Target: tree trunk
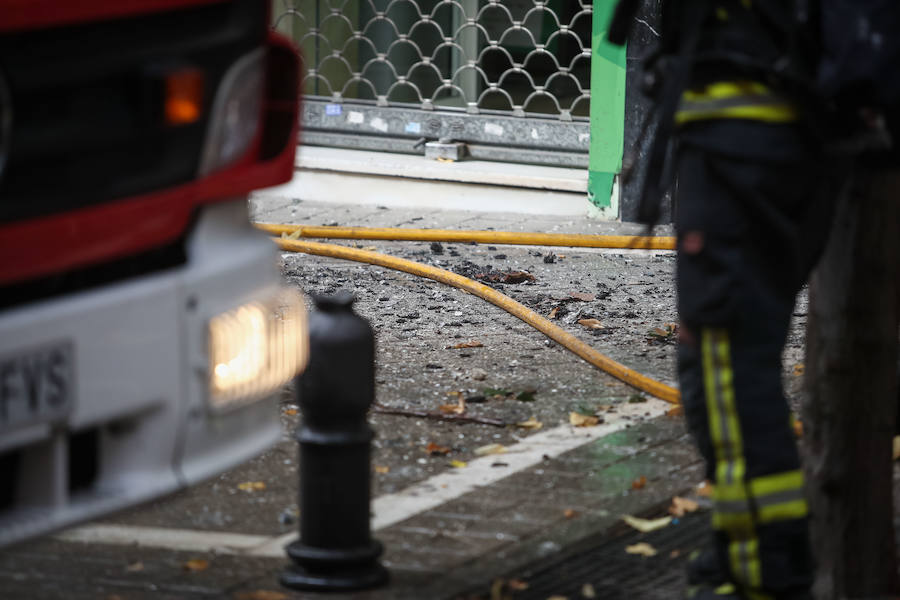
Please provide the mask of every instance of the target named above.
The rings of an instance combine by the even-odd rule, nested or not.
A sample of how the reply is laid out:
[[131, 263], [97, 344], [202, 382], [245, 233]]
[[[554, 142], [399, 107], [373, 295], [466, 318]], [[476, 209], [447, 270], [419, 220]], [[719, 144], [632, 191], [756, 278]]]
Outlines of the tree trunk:
[[839, 201], [828, 247], [810, 282], [810, 303], [807, 336], [807, 397], [803, 406], [805, 463], [810, 501], [813, 545], [817, 554], [818, 572], [815, 587], [816, 599], [900, 598], [892, 503], [892, 446], [897, 408], [898, 318], [900, 314], [900, 171], [865, 170], [858, 174], [853, 190]]

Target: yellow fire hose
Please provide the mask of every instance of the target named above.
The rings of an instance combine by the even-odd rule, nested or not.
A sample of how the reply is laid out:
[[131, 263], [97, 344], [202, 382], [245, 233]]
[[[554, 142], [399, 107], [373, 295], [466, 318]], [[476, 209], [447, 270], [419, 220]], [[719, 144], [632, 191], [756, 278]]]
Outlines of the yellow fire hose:
[[[443, 269], [379, 253], [330, 244], [281, 238], [273, 238], [282, 250], [357, 261], [402, 271], [456, 287], [488, 301], [512, 314], [540, 331], [586, 361], [625, 383], [670, 403], [679, 403], [680, 397], [678, 390], [641, 374], [609, 358], [543, 317], [523, 305], [486, 285]], [[289, 232], [291, 226], [282, 226], [287, 228], [276, 232]], [[523, 242], [518, 241], [509, 243], [533, 244], [536, 242]], [[355, 238], [360, 239], [395, 239], [391, 238]], [[474, 232], [495, 234], [497, 232]]]
[[676, 238], [663, 236], [632, 236], [610, 235], [566, 234], [472, 230], [452, 230], [395, 228], [339, 227], [258, 223], [256, 227], [276, 235], [288, 234], [293, 238], [314, 238], [407, 241], [436, 241], [445, 242], [548, 246], [629, 249], [655, 249], [674, 250]]

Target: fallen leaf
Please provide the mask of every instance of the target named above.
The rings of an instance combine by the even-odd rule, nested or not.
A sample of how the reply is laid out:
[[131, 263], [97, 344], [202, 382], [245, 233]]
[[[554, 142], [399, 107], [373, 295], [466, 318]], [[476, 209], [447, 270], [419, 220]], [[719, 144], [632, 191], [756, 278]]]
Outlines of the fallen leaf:
[[506, 272], [476, 273], [473, 278], [493, 283], [498, 283], [517, 284], [526, 281], [535, 281], [535, 277], [530, 273], [523, 271], [510, 271]]
[[436, 161], [443, 163], [451, 163], [455, 162], [455, 160], [451, 158], [445, 157], [436, 157]]
[[446, 346], [445, 349], [457, 349], [474, 348], [478, 348], [483, 347], [483, 343], [475, 340], [471, 340], [471, 341], [459, 343], [451, 346]]
[[625, 550], [627, 553], [649, 557], [655, 556], [658, 552], [650, 544], [643, 542], [632, 545], [626, 546]]
[[793, 431], [796, 437], [799, 438], [803, 437], [804, 430], [803, 426], [803, 422], [798, 418], [794, 418], [792, 421], [792, 425]]
[[182, 564], [184, 570], [192, 572], [198, 572], [205, 571], [209, 566], [209, 562], [204, 559], [192, 559]]
[[299, 239], [301, 237], [302, 233], [302, 228], [297, 228], [296, 230], [289, 234], [283, 234], [283, 235], [286, 239], [295, 240]]
[[596, 297], [594, 294], [577, 292], [570, 292], [569, 296], [577, 300], [587, 302], [593, 301]]
[[702, 497], [707, 498], [711, 497], [713, 489], [712, 483], [707, 480], [702, 482], [696, 487], [695, 492], [698, 496]]
[[556, 320], [561, 309], [560, 305], [553, 308], [552, 308], [548, 316], [549, 320]]
[[375, 465], [374, 467], [374, 471], [379, 474], [385, 474], [389, 473], [391, 467], [387, 466]]
[[672, 498], [672, 503], [668, 509], [669, 514], [675, 517], [682, 517], [687, 513], [692, 513], [699, 509], [698, 503], [692, 500], [676, 496]]
[[522, 591], [528, 589], [529, 585], [528, 583], [518, 579], [512, 579], [507, 582], [508, 588], [512, 591]]
[[374, 246], [366, 246], [362, 248], [362, 250], [367, 251], [376, 251], [378, 247]]
[[672, 520], [671, 516], [664, 517], [656, 519], [645, 519], [636, 517], [629, 515], [624, 515], [622, 518], [626, 523], [635, 529], [644, 533], [653, 531], [664, 528], [670, 524]]
[[562, 259], [566, 258], [566, 255], [562, 254], [558, 254], [557, 257], [558, 258]]
[[577, 320], [577, 323], [591, 330], [596, 330], [604, 328], [602, 324], [598, 319], [591, 318], [589, 319], [581, 319]]
[[646, 476], [642, 476], [632, 481], [631, 488], [634, 490], [638, 490], [642, 489], [646, 486], [647, 482]]
[[484, 456], [488, 455], [501, 454], [506, 452], [506, 447], [502, 444], [497, 443], [493, 443], [475, 449], [474, 452], [476, 456]]
[[241, 483], [237, 486], [239, 490], [250, 492], [266, 490], [266, 483], [259, 481], [253, 482], [245, 482]]
[[792, 371], [795, 376], [799, 376], [804, 374], [805, 370], [805, 364], [803, 363], [796, 363], [793, 367]]
[[567, 519], [571, 519], [577, 516], [579, 514], [573, 509], [565, 509], [563, 512], [565, 518]]
[[674, 323], [667, 323], [660, 327], [656, 327], [648, 331], [648, 340], [652, 342], [667, 343], [673, 343], [676, 341], [678, 332], [678, 324]]
[[534, 281], [535, 277], [531, 274], [527, 272], [523, 271], [511, 271], [504, 274], [502, 278], [502, 283], [520, 283], [526, 281]]
[[542, 423], [532, 416], [527, 420], [522, 422], [516, 423], [516, 427], [524, 429], [537, 430], [542, 428]]
[[234, 595], [234, 600], [287, 600], [288, 596], [283, 592], [267, 590], [254, 590], [256, 591], [239, 592]]
[[462, 414], [466, 411], [466, 406], [464, 398], [459, 394], [458, 400], [456, 404], [450, 404], [440, 405], [439, 408], [440, 412], [446, 414]]
[[282, 414], [288, 416], [294, 416], [298, 414], [298, 410], [293, 408], [287, 408], [282, 411]]
[[570, 424], [576, 427], [585, 427], [596, 426], [599, 422], [599, 417], [586, 415], [576, 412], [570, 412], [569, 418]]
[[584, 583], [581, 590], [582, 597], [592, 599], [597, 597], [595, 589], [592, 584], [588, 583]]
[[140, 572], [144, 570], [144, 564], [140, 561], [136, 561], [131, 563], [126, 566], [126, 572]]
[[900, 460], [900, 436], [896, 436], [893, 440], [893, 460]]
[[684, 415], [684, 410], [683, 405], [679, 404], [671, 408], [666, 412], [666, 416], [671, 417], [680, 417]]
[[439, 445], [433, 442], [429, 442], [429, 444], [425, 447], [425, 451], [430, 455], [444, 455], [448, 454], [452, 450], [448, 447]]
[[450, 460], [450, 465], [455, 468], [463, 468], [467, 466], [467, 462], [462, 461], [458, 460]]

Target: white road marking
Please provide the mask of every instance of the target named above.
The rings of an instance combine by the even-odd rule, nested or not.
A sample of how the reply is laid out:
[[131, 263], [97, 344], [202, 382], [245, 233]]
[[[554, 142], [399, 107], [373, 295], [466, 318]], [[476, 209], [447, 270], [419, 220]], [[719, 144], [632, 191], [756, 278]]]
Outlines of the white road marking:
[[[545, 456], [551, 458], [626, 428], [635, 416], [654, 418], [664, 414], [672, 405], [651, 398], [645, 403], [619, 405], [617, 413], [609, 413], [604, 424], [586, 429], [565, 425], [531, 435], [508, 447], [505, 453], [481, 457], [471, 461], [464, 467], [444, 472], [396, 493], [377, 497], [373, 502], [372, 530], [385, 528], [459, 497], [480, 487], [484, 487], [541, 462]], [[296, 532], [274, 537], [218, 532], [119, 525], [86, 525], [63, 531], [55, 537], [63, 541], [117, 545], [133, 545], [174, 550], [239, 554], [266, 557], [284, 557], [284, 546], [297, 538]], [[498, 462], [506, 464], [503, 468], [491, 466]]]

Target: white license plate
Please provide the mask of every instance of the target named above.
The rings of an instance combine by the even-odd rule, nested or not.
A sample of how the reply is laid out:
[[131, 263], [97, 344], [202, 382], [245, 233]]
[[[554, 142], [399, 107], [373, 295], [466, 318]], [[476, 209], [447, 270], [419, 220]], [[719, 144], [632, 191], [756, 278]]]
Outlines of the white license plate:
[[75, 389], [74, 366], [74, 350], [72, 342], [65, 341], [24, 349], [19, 352], [0, 356], [0, 433], [28, 425], [59, 420], [67, 416], [73, 406]]

